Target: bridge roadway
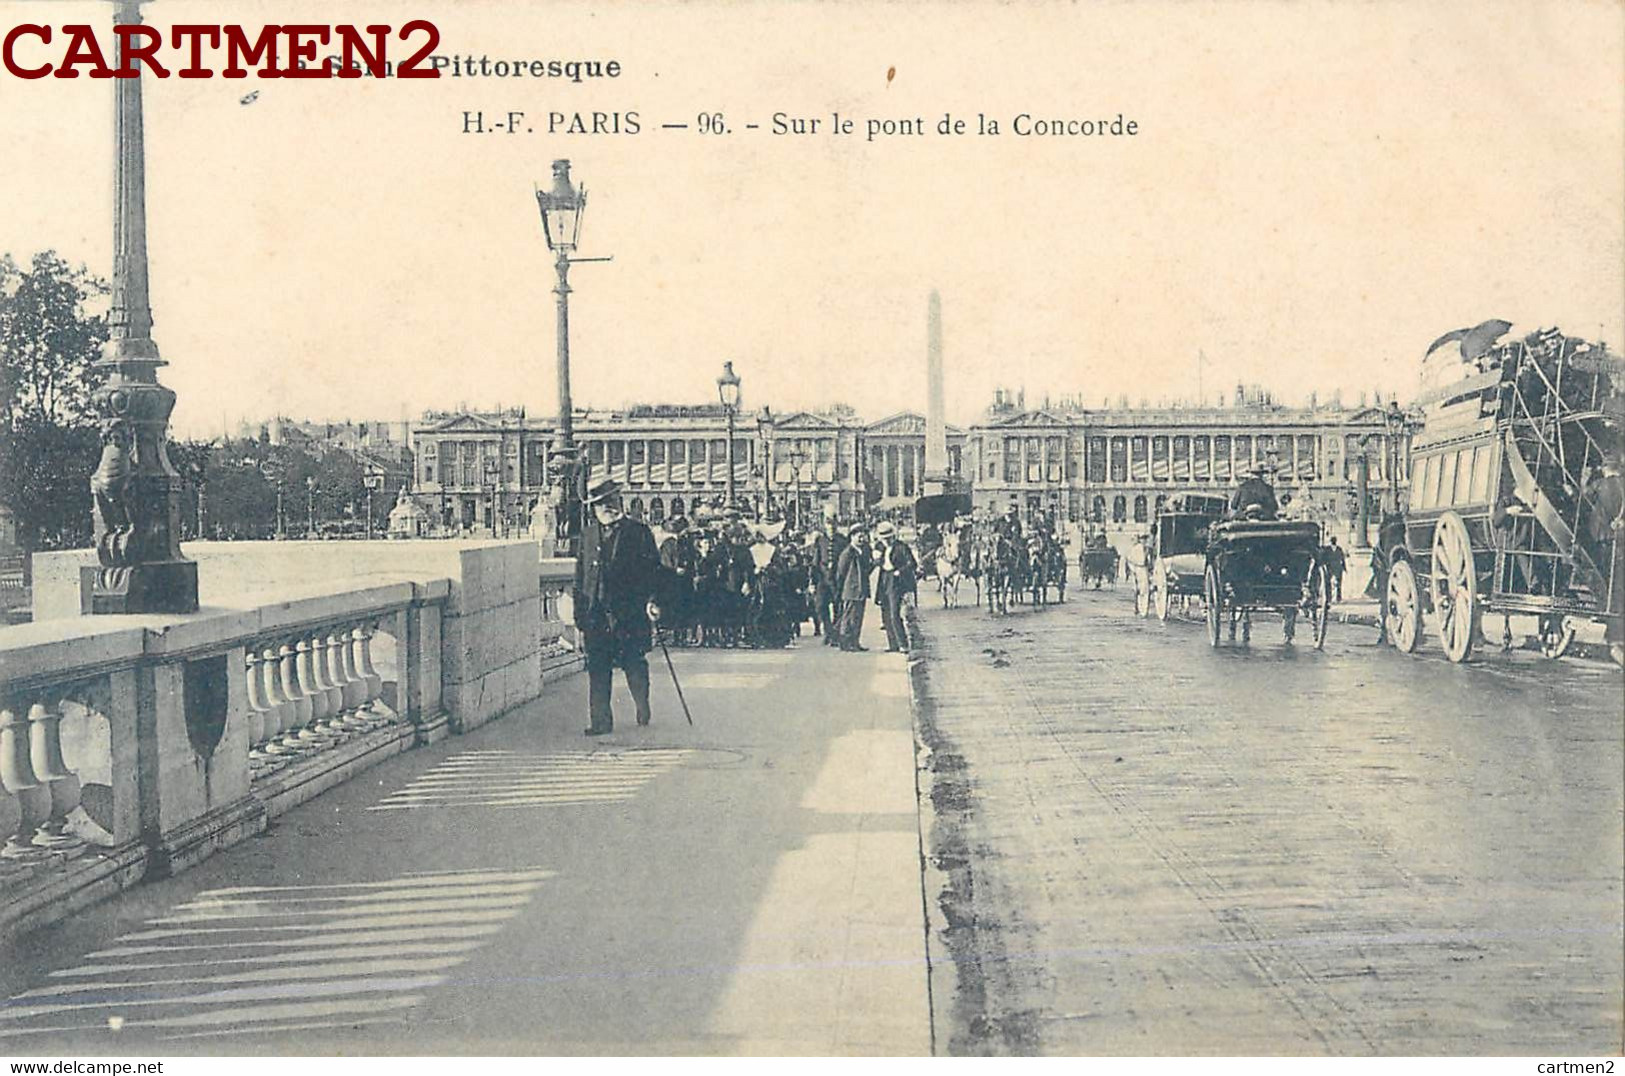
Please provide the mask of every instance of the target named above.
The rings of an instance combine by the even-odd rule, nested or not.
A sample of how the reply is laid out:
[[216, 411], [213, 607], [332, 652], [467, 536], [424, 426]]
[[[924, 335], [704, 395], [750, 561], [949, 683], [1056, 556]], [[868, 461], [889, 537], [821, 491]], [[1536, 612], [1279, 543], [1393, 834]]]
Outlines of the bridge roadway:
[[1468, 666], [1450, 665], [1434, 645], [1414, 657], [1375, 647], [1375, 628], [1333, 623], [1325, 652], [1283, 646], [1278, 618], [1258, 618], [1250, 645], [1209, 649], [1202, 624], [1137, 619], [1126, 586], [999, 619], [922, 595], [921, 740], [931, 751], [920, 789], [936, 814], [926, 822], [932, 931], [933, 975], [938, 1049], [946, 1053], [1336, 1055], [1615, 1055], [1622, 1048], [1625, 840], [1625, 702], [1619, 670], [1609, 664], [1495, 652]]
[[536, 704], [475, 731], [392, 759], [283, 816], [266, 835], [224, 851], [179, 877], [140, 886], [60, 925], [18, 940], [0, 959], [0, 1055], [437, 1053], [602, 1054], [925, 1054], [931, 1051], [914, 766], [905, 659], [892, 653], [843, 654], [805, 638], [794, 651], [674, 651], [696, 723], [686, 725], [659, 653], [653, 654], [655, 724], [637, 730], [623, 685], [617, 684], [617, 732], [600, 740], [584, 738], [586, 677], [565, 678]]

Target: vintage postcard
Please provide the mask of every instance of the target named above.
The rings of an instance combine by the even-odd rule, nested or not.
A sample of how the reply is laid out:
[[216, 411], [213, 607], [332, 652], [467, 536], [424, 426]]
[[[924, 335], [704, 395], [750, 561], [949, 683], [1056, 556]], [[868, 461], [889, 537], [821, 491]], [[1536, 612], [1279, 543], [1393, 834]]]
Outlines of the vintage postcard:
[[149, 1063], [203, 1056], [1518, 1057], [1546, 1072], [1610, 1071], [1625, 1034], [1625, 539], [1625, 7], [1602, 0], [960, 2], [355, 0], [0, 0], [0, 1056]]

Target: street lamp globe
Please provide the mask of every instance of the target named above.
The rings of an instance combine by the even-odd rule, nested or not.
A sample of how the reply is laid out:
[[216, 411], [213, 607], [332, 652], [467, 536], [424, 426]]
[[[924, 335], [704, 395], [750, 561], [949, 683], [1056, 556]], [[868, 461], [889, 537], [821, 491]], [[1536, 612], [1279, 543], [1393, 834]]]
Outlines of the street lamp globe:
[[545, 191], [538, 186], [535, 193], [543, 221], [546, 239], [550, 249], [566, 257], [577, 248], [586, 195], [585, 188], [572, 186], [570, 179], [570, 163], [566, 158], [553, 161], [553, 187]]
[[723, 373], [718, 377], [717, 381], [720, 403], [730, 412], [736, 411], [739, 407], [741, 396], [741, 380], [735, 372], [731, 360], [724, 363]]

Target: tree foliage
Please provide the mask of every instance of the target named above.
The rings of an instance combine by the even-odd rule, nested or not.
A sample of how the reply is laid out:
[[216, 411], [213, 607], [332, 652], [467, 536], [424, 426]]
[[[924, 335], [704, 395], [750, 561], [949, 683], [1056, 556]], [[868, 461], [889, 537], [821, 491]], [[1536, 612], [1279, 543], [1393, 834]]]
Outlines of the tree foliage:
[[89, 414], [90, 395], [104, 374], [93, 366], [108, 332], [105, 315], [91, 310], [107, 292], [107, 285], [83, 266], [73, 267], [52, 250], [36, 254], [24, 270], [8, 255], [0, 256], [0, 501], [16, 519], [19, 537], [27, 549], [60, 548], [89, 544], [91, 532], [88, 478], [96, 465], [100, 444]]

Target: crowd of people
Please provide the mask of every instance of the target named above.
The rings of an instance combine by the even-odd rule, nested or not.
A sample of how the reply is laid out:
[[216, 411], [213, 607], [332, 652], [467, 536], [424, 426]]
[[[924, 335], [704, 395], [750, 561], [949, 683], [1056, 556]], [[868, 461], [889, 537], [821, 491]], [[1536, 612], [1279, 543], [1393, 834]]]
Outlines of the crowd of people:
[[865, 650], [859, 639], [869, 601], [879, 606], [889, 651], [907, 650], [907, 627], [901, 609], [915, 594], [918, 566], [913, 552], [891, 521], [839, 525], [824, 516], [802, 528], [781, 521], [750, 521], [733, 509], [701, 510], [693, 520], [681, 516], [663, 521], [655, 534], [662, 573], [660, 596], [662, 638], [673, 646], [783, 648], [805, 632], [847, 652]]

